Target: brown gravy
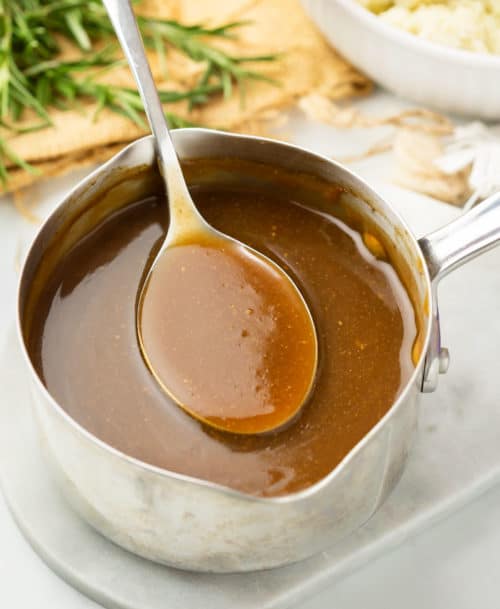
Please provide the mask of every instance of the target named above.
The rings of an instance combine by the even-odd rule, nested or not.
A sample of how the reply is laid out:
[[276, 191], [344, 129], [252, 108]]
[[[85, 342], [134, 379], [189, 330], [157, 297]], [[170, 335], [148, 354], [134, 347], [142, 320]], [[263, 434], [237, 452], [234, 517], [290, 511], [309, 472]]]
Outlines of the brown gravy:
[[305, 296], [315, 320], [319, 343], [319, 368], [311, 399], [293, 422], [283, 430], [264, 436], [236, 436], [208, 429], [171, 402], [158, 385], [142, 359], [136, 336], [135, 311], [138, 287], [147, 264], [158, 247], [166, 229], [164, 202], [149, 197], [114, 213], [83, 238], [60, 261], [42, 291], [31, 324], [29, 343], [32, 360], [51, 394], [75, 420], [99, 438], [127, 454], [165, 469], [218, 483], [255, 495], [274, 496], [302, 490], [326, 476], [376, 423], [385, 414], [413, 370], [410, 351], [416, 334], [414, 313], [409, 297], [392, 265], [371, 255], [359, 234], [334, 217], [283, 195], [279, 189], [252, 190], [247, 183], [243, 188], [216, 190], [212, 187], [198, 187], [192, 194], [201, 212], [211, 224], [271, 257], [289, 273]]
[[216, 428], [240, 434], [259, 433], [278, 429], [294, 417], [305, 402], [315, 378], [316, 362], [316, 342], [314, 328], [302, 297], [279, 269], [248, 249], [227, 239], [194, 234], [195, 241], [183, 242], [164, 251], [156, 263], [143, 291], [139, 308], [138, 331], [145, 360], [165, 391], [196, 418]]

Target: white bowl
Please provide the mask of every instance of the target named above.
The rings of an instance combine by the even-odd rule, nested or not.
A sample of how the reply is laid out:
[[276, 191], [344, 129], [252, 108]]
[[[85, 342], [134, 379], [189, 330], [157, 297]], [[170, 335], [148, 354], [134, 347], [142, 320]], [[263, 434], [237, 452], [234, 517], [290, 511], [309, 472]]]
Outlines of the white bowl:
[[447, 112], [467, 115], [485, 119], [500, 119], [500, 56], [490, 55], [449, 48], [419, 38], [388, 24], [352, 0], [302, 0], [304, 7], [334, 47], [354, 65], [374, 80], [398, 95], [412, 100], [417, 103]]

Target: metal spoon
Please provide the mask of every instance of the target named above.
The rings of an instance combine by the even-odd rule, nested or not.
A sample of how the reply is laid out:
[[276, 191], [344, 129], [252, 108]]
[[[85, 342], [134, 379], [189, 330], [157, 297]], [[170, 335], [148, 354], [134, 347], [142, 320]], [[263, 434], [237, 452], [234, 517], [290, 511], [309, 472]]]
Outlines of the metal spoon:
[[[137, 330], [142, 353], [148, 366], [162, 387], [182, 409], [211, 427], [242, 434], [260, 433], [281, 427], [295, 416], [307, 399], [315, 379], [318, 347], [315, 326], [309, 309], [296, 285], [280, 267], [264, 255], [211, 227], [199, 213], [188, 190], [170, 134], [148, 62], [133, 10], [128, 0], [103, 0], [136, 81], [156, 143], [159, 168], [164, 180], [168, 198], [170, 221], [166, 236], [144, 282], [138, 299]], [[158, 345], [158, 338], [164, 328], [160, 318], [157, 328], [152, 327], [148, 311], [154, 310], [162, 316], [160, 295], [163, 282], [169, 280], [165, 268], [171, 273], [175, 271], [180, 250], [184, 246], [192, 246], [191, 252], [210, 248], [202, 253], [229, 257], [221, 261], [234, 266], [242, 265], [241, 276], [255, 276], [281, 298], [280, 307], [294, 317], [298, 331], [296, 339], [305, 345], [303, 351], [292, 351], [304, 356], [298, 369], [300, 373], [286, 377], [290, 394], [286, 401], [274, 387], [274, 404], [266, 404], [266, 397], [273, 392], [253, 396], [239, 388], [242, 398], [225, 405], [223, 396], [213, 395], [210, 401], [204, 393], [203, 382], [188, 376], [196, 375], [198, 371], [180, 369], [178, 361], [170, 361], [165, 354], [172, 342], [167, 335], [165, 342]], [[255, 363], [256, 371], [276, 385], [275, 378], [286, 376], [286, 368], [289, 363], [284, 359], [279, 363], [281, 371], [266, 368], [264, 373]], [[191, 303], [175, 301], [180, 290], [177, 285], [169, 285], [168, 303], [173, 302], [181, 309]], [[179, 383], [174, 381], [170, 372], [173, 368], [177, 379], [185, 375], [184, 382], [200, 385], [187, 394]], [[210, 345], [200, 344], [196, 349], [204, 349], [208, 357]], [[209, 401], [217, 403], [217, 408], [206, 408]], [[259, 344], [248, 351], [252, 357]], [[171, 256], [174, 251], [176, 256], [174, 264]], [[179, 349], [186, 347], [180, 340]], [[288, 345], [282, 345], [285, 354]], [[229, 359], [227, 366], [232, 367]], [[193, 352], [193, 358], [199, 354]]]

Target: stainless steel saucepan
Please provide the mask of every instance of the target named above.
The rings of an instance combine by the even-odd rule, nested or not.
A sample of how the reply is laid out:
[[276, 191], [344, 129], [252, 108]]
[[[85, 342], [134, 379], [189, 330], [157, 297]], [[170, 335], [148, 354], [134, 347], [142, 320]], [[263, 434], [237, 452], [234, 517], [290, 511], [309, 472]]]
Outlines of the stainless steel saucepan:
[[[20, 280], [18, 307], [18, 332], [26, 364], [26, 375], [32, 387], [36, 414], [52, 468], [65, 495], [83, 518], [112, 541], [148, 559], [189, 570], [220, 572], [245, 571], [273, 567], [296, 561], [327, 548], [369, 519], [394, 487], [403, 471], [416, 429], [418, 394], [436, 389], [439, 373], [447, 371], [448, 352], [441, 347], [436, 287], [443, 276], [476, 255], [495, 245], [500, 238], [500, 195], [485, 202], [447, 226], [417, 241], [398, 214], [362, 180], [335, 162], [296, 146], [258, 138], [198, 129], [187, 129], [174, 132], [175, 146], [182, 159], [229, 157], [263, 162], [290, 170], [308, 173], [345, 187], [345, 203], [374, 222], [408, 267], [413, 299], [422, 330], [421, 351], [412, 377], [387, 413], [328, 476], [304, 491], [278, 498], [256, 498], [215, 484], [153, 467], [112, 449], [78, 425], [47, 392], [32, 364], [25, 345], [22, 321], [28, 293], [32, 289], [35, 272], [54, 235], [73, 218], [77, 218], [101, 190], [119, 189], [123, 206], [146, 193], [147, 185], [128, 180], [127, 169], [156, 166], [153, 138], [138, 139], [76, 186], [43, 225], [29, 251]], [[69, 230], [62, 241], [70, 247], [72, 235]], [[232, 176], [220, 175], [217, 180], [230, 180]]]

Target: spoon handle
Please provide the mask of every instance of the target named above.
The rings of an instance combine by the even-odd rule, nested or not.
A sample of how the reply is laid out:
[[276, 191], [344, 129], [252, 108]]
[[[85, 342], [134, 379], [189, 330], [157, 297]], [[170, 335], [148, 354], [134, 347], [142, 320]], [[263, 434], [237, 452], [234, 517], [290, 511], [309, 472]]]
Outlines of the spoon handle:
[[192, 202], [172, 140], [162, 106], [146, 55], [136, 18], [129, 0], [102, 0], [106, 9], [135, 79], [156, 144], [159, 168], [167, 185], [169, 201], [170, 223], [169, 233], [173, 236], [176, 231], [174, 227], [187, 224], [196, 225], [204, 224], [204, 221]]

